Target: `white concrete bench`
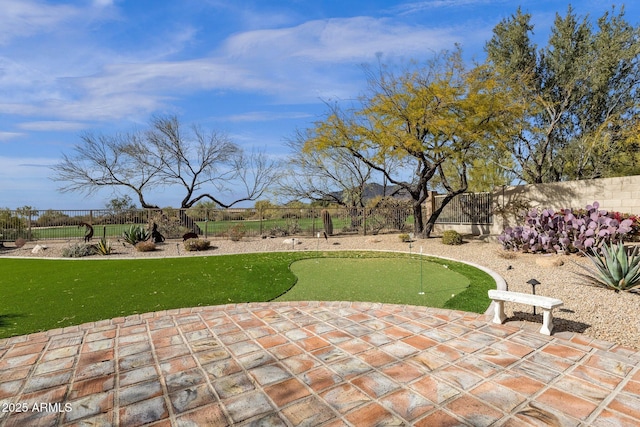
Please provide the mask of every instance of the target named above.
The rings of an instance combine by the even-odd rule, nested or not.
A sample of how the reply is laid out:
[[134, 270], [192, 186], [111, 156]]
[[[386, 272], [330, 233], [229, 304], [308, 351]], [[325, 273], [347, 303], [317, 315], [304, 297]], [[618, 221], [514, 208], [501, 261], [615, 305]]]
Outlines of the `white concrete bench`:
[[540, 333], [550, 335], [553, 328], [553, 320], [552, 309], [563, 305], [563, 301], [559, 299], [544, 296], [529, 294], [500, 290], [488, 290], [489, 298], [493, 300], [495, 305], [494, 316], [493, 323], [502, 324], [506, 318], [504, 311], [504, 302], [514, 302], [539, 307], [543, 309], [543, 324]]

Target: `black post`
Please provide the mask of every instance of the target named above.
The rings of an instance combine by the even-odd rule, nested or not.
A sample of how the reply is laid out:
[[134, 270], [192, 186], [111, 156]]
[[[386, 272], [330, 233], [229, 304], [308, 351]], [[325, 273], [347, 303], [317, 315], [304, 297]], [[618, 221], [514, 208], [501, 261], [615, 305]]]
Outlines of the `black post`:
[[[533, 278], [526, 282], [532, 286], [532, 294], [535, 295], [535, 286], [541, 284], [534, 278]], [[533, 314], [536, 315], [536, 307], [534, 304], [533, 310]]]

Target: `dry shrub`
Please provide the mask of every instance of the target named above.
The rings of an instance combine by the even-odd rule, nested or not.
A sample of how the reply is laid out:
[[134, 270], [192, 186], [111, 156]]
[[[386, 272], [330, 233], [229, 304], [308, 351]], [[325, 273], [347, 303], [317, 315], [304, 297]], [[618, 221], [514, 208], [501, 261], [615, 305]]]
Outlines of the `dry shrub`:
[[517, 252], [501, 249], [496, 249], [495, 254], [500, 258], [510, 260], [516, 259], [518, 256]]
[[23, 238], [19, 238], [15, 240], [15, 245], [17, 248], [21, 248], [26, 244], [26, 240]]
[[187, 239], [184, 243], [185, 250], [190, 251], [199, 251], [206, 250], [210, 248], [210, 241], [202, 239], [197, 238], [193, 238], [191, 239]]

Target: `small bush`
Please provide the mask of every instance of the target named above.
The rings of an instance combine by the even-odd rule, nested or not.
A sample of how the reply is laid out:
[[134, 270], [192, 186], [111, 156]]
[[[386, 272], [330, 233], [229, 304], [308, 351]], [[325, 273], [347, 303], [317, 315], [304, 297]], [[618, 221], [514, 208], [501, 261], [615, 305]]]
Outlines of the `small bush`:
[[276, 225], [269, 230], [269, 236], [274, 237], [285, 237], [289, 235], [289, 231], [287, 229], [280, 226]]
[[446, 230], [443, 234], [442, 239], [442, 243], [446, 245], [459, 245], [463, 243], [462, 237], [457, 231], [453, 230]]
[[145, 241], [142, 241], [135, 244], [135, 247], [138, 252], [148, 252], [155, 251], [156, 247], [155, 243], [149, 240]]
[[229, 239], [233, 241], [239, 241], [244, 237], [246, 233], [246, 229], [243, 224], [238, 223], [229, 228], [228, 232], [229, 234]]
[[403, 233], [398, 236], [401, 241], [405, 243], [411, 242], [411, 239], [409, 234]]
[[210, 241], [202, 239], [197, 238], [195, 239], [189, 239], [185, 241], [184, 240], [184, 244], [185, 250], [190, 251], [201, 251], [209, 249], [211, 245]]
[[26, 240], [23, 238], [17, 238], [15, 241], [15, 245], [17, 248], [21, 248], [26, 244]]
[[78, 258], [88, 256], [95, 254], [94, 246], [89, 244], [80, 244], [78, 243], [63, 249], [62, 254], [63, 257], [72, 258]]

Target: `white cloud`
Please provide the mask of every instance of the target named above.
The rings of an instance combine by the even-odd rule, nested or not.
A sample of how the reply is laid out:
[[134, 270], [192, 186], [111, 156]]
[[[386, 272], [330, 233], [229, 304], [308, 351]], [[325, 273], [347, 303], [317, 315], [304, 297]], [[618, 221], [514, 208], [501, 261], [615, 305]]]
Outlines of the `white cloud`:
[[230, 115], [221, 119], [232, 122], [257, 122], [278, 120], [287, 119], [299, 119], [312, 117], [312, 115], [308, 113], [298, 112], [291, 112], [281, 113], [266, 111], [255, 111], [242, 114]]
[[325, 63], [363, 61], [372, 60], [379, 51], [389, 55], [408, 56], [449, 48], [460, 39], [453, 28], [433, 29], [399, 24], [391, 20], [366, 17], [313, 20], [294, 27], [278, 29], [250, 31], [233, 36], [225, 43], [224, 50], [228, 57], [234, 59], [270, 59], [275, 62], [292, 58]]
[[30, 122], [25, 122], [18, 124], [18, 128], [26, 130], [35, 131], [70, 131], [82, 129], [86, 127], [86, 124], [78, 122], [68, 121], [34, 121]]
[[497, 7], [501, 4], [509, 3], [509, 0], [429, 0], [423, 1], [405, 3], [393, 9], [402, 14], [411, 14], [427, 10], [447, 8], [458, 8], [468, 6], [488, 5], [486, 7]]
[[18, 138], [24, 135], [23, 133], [14, 132], [10, 132], [0, 131], [0, 142], [5, 141], [7, 141], [13, 139]]
[[97, 7], [109, 7], [114, 5], [114, 0], [93, 0], [93, 4]]
[[40, 33], [45, 33], [54, 29], [62, 23], [76, 16], [78, 12], [77, 9], [67, 5], [53, 5], [36, 1], [24, 0], [3, 0], [2, 5], [2, 13], [0, 13], [0, 44], [4, 44], [17, 37], [25, 37]]
[[0, 177], [2, 181], [12, 179], [12, 186], [18, 185], [20, 180], [40, 179], [40, 184], [43, 177], [48, 177], [50, 173], [50, 168], [57, 160], [39, 157], [10, 157], [0, 156]]
[[[141, 52], [130, 51], [109, 56], [109, 48], [98, 54], [89, 54], [92, 47], [90, 42], [65, 47], [68, 51], [75, 52], [69, 59], [53, 66], [46, 62], [37, 63], [38, 59], [26, 59], [20, 62], [0, 57], [0, 86], [7, 94], [0, 106], [0, 113], [27, 116], [36, 115], [64, 121], [92, 121], [142, 117], [151, 112], [166, 108], [176, 98], [199, 91], [239, 91], [270, 95], [280, 102], [314, 102], [319, 99], [353, 97], [359, 90], [353, 80], [362, 80], [362, 74], [357, 65], [363, 62], [374, 62], [377, 53], [382, 52], [387, 57], [419, 58], [430, 56], [432, 51], [451, 47], [460, 37], [453, 28], [426, 28], [397, 23], [387, 19], [357, 17], [311, 21], [287, 28], [250, 31], [233, 35], [209, 56], [178, 61], [161, 60], [181, 50], [196, 37], [196, 29], [189, 27], [174, 32], [169, 41]], [[74, 12], [69, 10], [66, 15], [58, 11], [59, 18], [48, 25], [53, 25]], [[79, 65], [84, 57], [88, 58], [87, 63]], [[33, 9], [37, 3], [26, 2]], [[107, 2], [99, 2], [101, 6], [108, 6]]]

